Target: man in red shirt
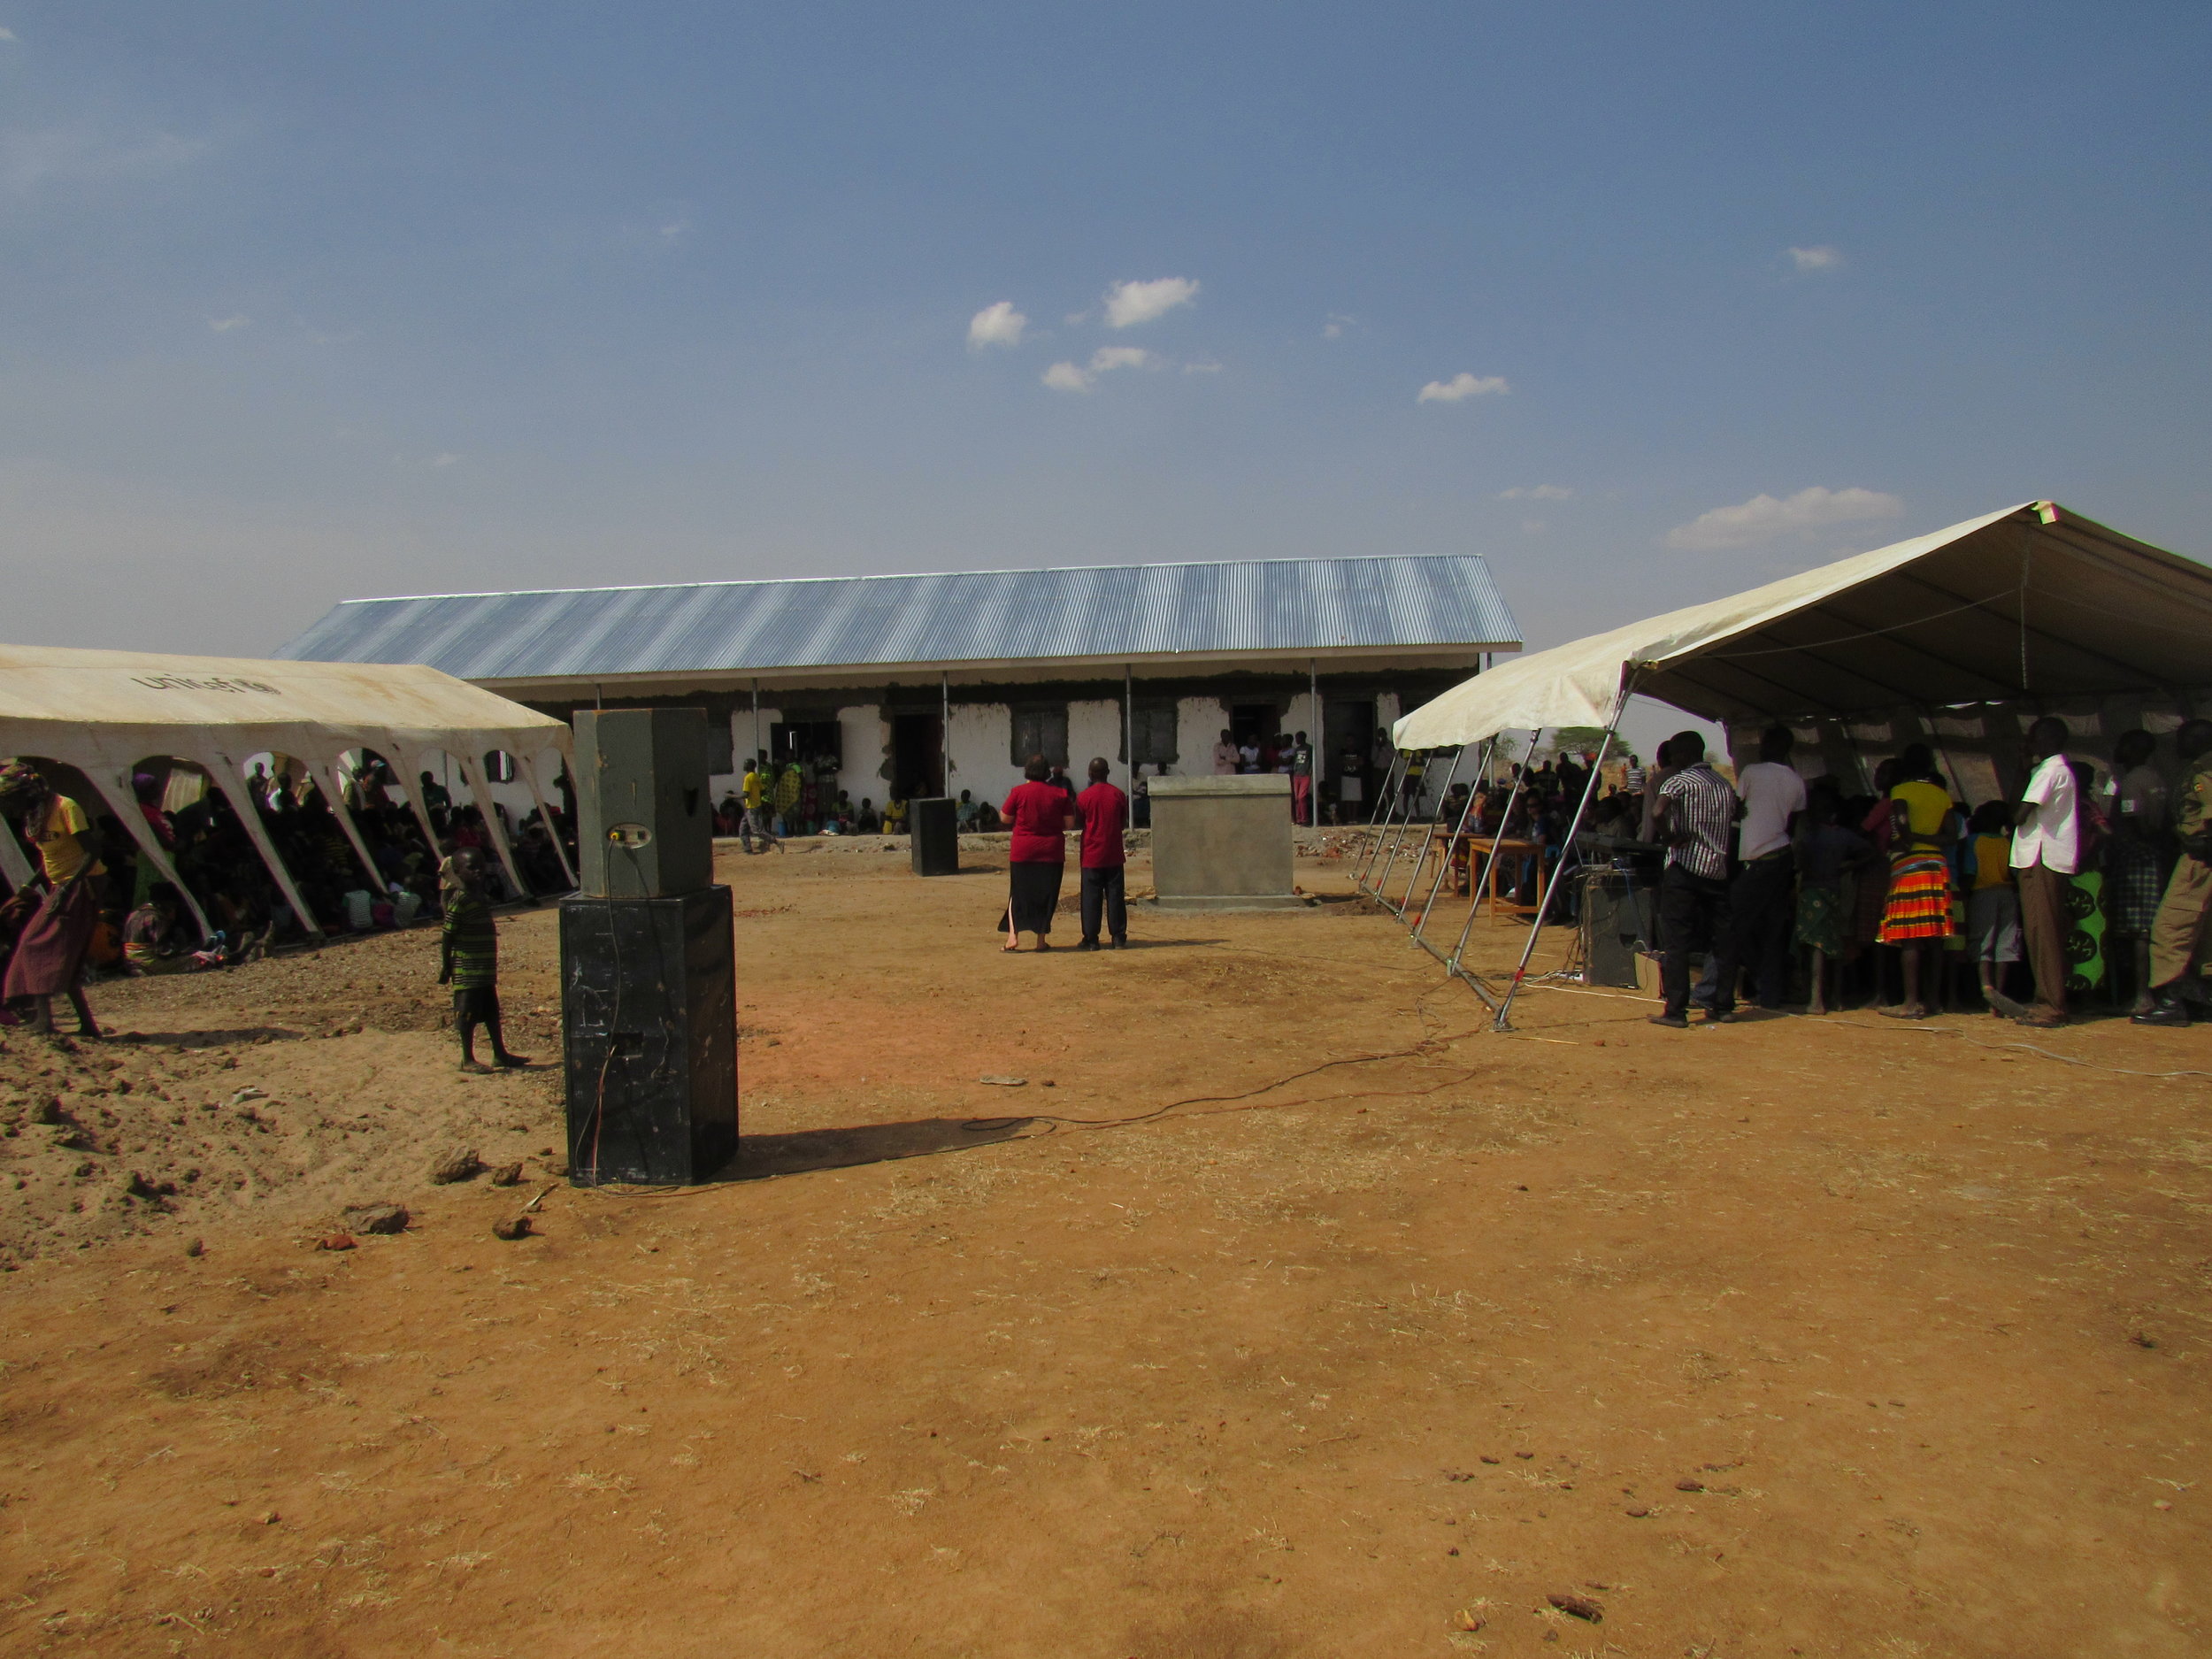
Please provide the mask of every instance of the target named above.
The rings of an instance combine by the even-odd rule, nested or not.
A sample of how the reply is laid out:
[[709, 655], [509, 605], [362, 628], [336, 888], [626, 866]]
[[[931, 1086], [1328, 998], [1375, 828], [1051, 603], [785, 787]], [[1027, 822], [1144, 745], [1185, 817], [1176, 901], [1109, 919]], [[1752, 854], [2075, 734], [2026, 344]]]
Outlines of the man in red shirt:
[[1077, 949], [1099, 949], [1102, 906], [1113, 949], [1123, 949], [1128, 941], [1125, 889], [1125, 828], [1128, 822], [1128, 799], [1122, 790], [1107, 781], [1110, 765], [1102, 757], [1088, 763], [1089, 786], [1076, 799], [1076, 810], [1081, 824], [1080, 879], [1081, 941]]

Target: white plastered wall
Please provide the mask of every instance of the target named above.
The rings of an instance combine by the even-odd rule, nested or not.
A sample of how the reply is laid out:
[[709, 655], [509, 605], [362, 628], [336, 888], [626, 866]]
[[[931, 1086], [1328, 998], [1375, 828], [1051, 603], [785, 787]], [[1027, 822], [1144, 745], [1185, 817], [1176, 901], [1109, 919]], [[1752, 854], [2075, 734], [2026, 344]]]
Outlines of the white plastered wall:
[[952, 705], [949, 747], [954, 766], [950, 786], [956, 798], [962, 790], [969, 791], [975, 801], [998, 805], [1023, 775], [1010, 759], [1012, 732], [1010, 709], [1005, 703], [956, 703]]
[[1209, 776], [1212, 770], [1212, 752], [1221, 732], [1231, 724], [1225, 704], [1218, 697], [1187, 697], [1179, 699], [1177, 706], [1177, 748], [1179, 758], [1173, 769], [1173, 776]]
[[1113, 777], [1119, 780], [1126, 769], [1118, 757], [1122, 748], [1123, 703], [1118, 700], [1071, 702], [1068, 706], [1068, 775], [1079, 788], [1086, 786], [1087, 764], [1093, 757], [1102, 757], [1108, 761]]
[[849, 795], [856, 810], [864, 797], [879, 811], [887, 800], [889, 784], [883, 772], [887, 764], [890, 732], [878, 704], [841, 706], [836, 714], [841, 731], [841, 764], [838, 787]]

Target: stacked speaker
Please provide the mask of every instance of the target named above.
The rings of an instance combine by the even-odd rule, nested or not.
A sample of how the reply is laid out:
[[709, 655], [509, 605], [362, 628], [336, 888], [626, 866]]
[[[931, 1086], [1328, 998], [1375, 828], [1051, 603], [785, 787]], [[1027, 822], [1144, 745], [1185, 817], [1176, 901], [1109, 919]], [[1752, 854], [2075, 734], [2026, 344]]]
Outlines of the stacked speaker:
[[708, 795], [710, 749], [706, 714], [697, 708], [580, 711], [575, 718], [580, 894], [562, 904], [560, 927], [569, 1160], [573, 1183], [687, 1184], [709, 1179], [734, 1156], [738, 1135], [735, 1010], [731, 891], [711, 884], [711, 813]]

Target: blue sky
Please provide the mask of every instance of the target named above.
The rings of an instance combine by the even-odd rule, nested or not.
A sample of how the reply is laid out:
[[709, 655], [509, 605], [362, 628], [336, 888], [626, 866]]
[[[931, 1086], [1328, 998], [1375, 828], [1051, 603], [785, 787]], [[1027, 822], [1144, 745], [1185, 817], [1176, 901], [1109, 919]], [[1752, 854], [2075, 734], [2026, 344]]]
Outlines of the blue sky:
[[173, 4], [0, 0], [0, 529], [9, 641], [264, 653], [343, 596], [514, 587], [1371, 551], [1486, 553], [1536, 645], [2045, 495], [2183, 553], [2207, 553], [2211, 11], [2200, 4], [1193, 5]]

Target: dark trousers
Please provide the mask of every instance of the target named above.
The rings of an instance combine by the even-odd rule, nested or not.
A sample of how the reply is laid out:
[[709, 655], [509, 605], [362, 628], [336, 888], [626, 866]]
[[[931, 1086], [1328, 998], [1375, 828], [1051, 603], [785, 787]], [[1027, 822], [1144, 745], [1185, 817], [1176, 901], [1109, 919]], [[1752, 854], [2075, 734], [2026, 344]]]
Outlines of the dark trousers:
[[1118, 865], [1101, 868], [1086, 867], [1081, 870], [1080, 892], [1081, 932], [1083, 940], [1095, 944], [1100, 935], [1102, 905], [1106, 926], [1115, 941], [1126, 941], [1127, 933], [1124, 867]]
[[1794, 918], [1795, 884], [1793, 858], [1786, 852], [1745, 864], [1732, 883], [1729, 895], [1729, 928], [1717, 950], [1720, 980], [1732, 999], [1741, 969], [1753, 971], [1756, 1002], [1763, 1008], [1779, 1008], [1787, 999], [1790, 973], [1790, 942]]
[[2072, 878], [2039, 864], [2016, 870], [2025, 949], [2035, 981], [2035, 1011], [2063, 1014], [2066, 1008], [2066, 981], [2070, 972], [2065, 944], [2072, 926], [2065, 900]]
[[[1726, 880], [1694, 875], [1678, 864], [1668, 864], [1662, 877], [1658, 902], [1663, 990], [1668, 1016], [1686, 1017], [1690, 992], [1689, 954], [1701, 943], [1724, 941], [1730, 933], [1730, 885]], [[1714, 1011], [1726, 1013], [1734, 1010], [1734, 987], [1726, 974], [1717, 987]]]

